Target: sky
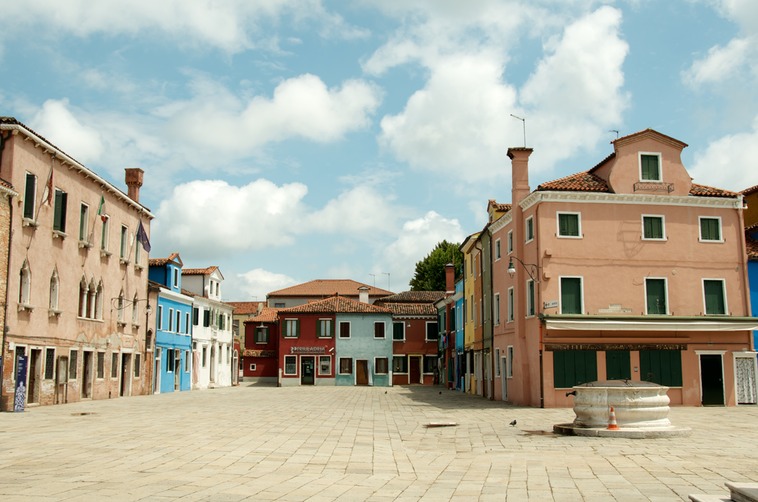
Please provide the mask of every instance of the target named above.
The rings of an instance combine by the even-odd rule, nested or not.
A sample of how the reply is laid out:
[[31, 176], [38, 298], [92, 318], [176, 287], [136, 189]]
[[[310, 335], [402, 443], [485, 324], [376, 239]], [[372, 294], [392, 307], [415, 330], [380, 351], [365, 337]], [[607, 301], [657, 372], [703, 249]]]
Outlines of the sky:
[[631, 0], [627, 1], [559, 0], [494, 1], [422, 0], [141, 0], [94, 2], [87, 0], [5, 2], [0, 22], [0, 115], [15, 117], [125, 192], [124, 167], [140, 167], [145, 173], [139, 200], [155, 214], [150, 230], [153, 259], [178, 251], [186, 267], [218, 266], [224, 277], [222, 296], [227, 301], [264, 300], [267, 292], [314, 279], [350, 279], [398, 292], [407, 290], [416, 265], [442, 240], [459, 243], [485, 225], [487, 201], [511, 202], [509, 147], [531, 146], [530, 186], [586, 170], [613, 152], [611, 140], [649, 127], [689, 144], [681, 159], [696, 183], [738, 191], [758, 184], [758, 3], [753, 0]]

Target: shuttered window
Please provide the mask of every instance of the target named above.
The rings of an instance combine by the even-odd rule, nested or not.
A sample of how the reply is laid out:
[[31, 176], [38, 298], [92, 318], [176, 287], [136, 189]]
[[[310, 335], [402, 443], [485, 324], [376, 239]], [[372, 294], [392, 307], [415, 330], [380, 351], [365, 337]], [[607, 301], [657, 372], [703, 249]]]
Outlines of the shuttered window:
[[708, 315], [719, 315], [726, 314], [726, 305], [724, 287], [724, 282], [721, 280], [704, 280], [703, 283], [705, 302], [705, 313]]
[[630, 352], [627, 350], [610, 350], [606, 352], [606, 377], [608, 380], [631, 379], [630, 358]]
[[562, 350], [553, 352], [554, 388], [568, 388], [585, 383], [597, 380], [597, 362], [596, 351], [592, 350]]
[[580, 237], [580, 228], [579, 230], [580, 223], [579, 214], [573, 213], [558, 213], [558, 235], [564, 237]]
[[640, 350], [640, 358], [641, 380], [647, 381], [671, 387], [682, 387], [682, 374], [681, 351], [677, 350]]
[[643, 216], [643, 239], [664, 239], [664, 221], [662, 216]]
[[666, 283], [665, 279], [651, 279], [649, 278], [645, 280], [646, 290], [646, 298], [647, 314], [656, 314], [663, 315], [667, 314], [666, 291]]
[[722, 241], [721, 232], [721, 222], [719, 218], [704, 218], [700, 218], [700, 239], [704, 241]]
[[55, 190], [54, 205], [53, 230], [60, 232], [65, 233], [66, 225], [67, 193], [57, 188]]
[[26, 173], [26, 180], [24, 198], [23, 217], [28, 219], [33, 220], [35, 215], [36, 191], [36, 184], [37, 178], [34, 174]]
[[660, 157], [657, 155], [647, 155], [643, 154], [640, 159], [641, 165], [641, 180], [646, 181], [661, 181], [660, 166]]
[[561, 314], [582, 314], [582, 289], [581, 278], [571, 277], [562, 277], [560, 281], [561, 295]]
[[319, 319], [317, 326], [318, 330], [317, 337], [324, 338], [334, 337], [334, 329], [332, 319]]

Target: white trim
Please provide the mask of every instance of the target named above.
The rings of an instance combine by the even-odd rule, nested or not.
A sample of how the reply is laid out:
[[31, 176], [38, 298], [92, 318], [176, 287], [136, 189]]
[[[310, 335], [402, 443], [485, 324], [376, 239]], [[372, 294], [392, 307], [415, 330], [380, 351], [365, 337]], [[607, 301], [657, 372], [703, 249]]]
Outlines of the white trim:
[[499, 326], [501, 322], [500, 301], [500, 293], [498, 292], [493, 294], [493, 309], [495, 314], [493, 321], [495, 326]]
[[[344, 321], [340, 320], [337, 327], [338, 329], [336, 336], [337, 339], [351, 339], [352, 337], [352, 331], [351, 322], [349, 321]], [[342, 336], [342, 332], [341, 325], [343, 324], [347, 324], [348, 326], [348, 336]]]
[[[284, 355], [284, 362], [282, 370], [283, 372], [282, 374], [286, 376], [297, 376], [298, 374], [298, 359], [297, 355]], [[296, 372], [292, 373], [288, 373], [287, 370], [287, 359], [289, 358], [294, 358], [295, 362], [294, 367]]]
[[495, 261], [499, 261], [502, 258], [501, 240], [500, 238], [496, 238], [494, 242], [495, 251], [494, 256], [495, 254]]
[[648, 307], [647, 280], [658, 280], [662, 279], [664, 282], [664, 289], [666, 306], [666, 310], [665, 314], [651, 314], [654, 315], [669, 315], [670, 311], [669, 306], [668, 282], [666, 277], [644, 277], [644, 297], [645, 315], [652, 315], [648, 313]]
[[[374, 321], [374, 330], [373, 339], [376, 340], [386, 340], [387, 338], [387, 334], [386, 321]], [[382, 325], [382, 330], [383, 336], [379, 337], [376, 336], [376, 327], [377, 323]]]
[[564, 314], [563, 310], [562, 297], [562, 279], [579, 279], [580, 291], [580, 310], [579, 314], [584, 313], [584, 297], [583, 280], [583, 276], [559, 276], [558, 287], [559, 285], [559, 313]]
[[[733, 357], [733, 361], [734, 395], [735, 402], [737, 406], [744, 404], [748, 406], [755, 406], [755, 403], [740, 403], [737, 392], [738, 388], [737, 375], [737, 359], [747, 359], [753, 362], [753, 374], [758, 382], [758, 360], [756, 356], [758, 352], [754, 351], [746, 350], [741, 352], [735, 351], [732, 352]], [[756, 399], [758, 402], [758, 396], [754, 396]]]
[[[726, 280], [723, 278], [701, 278], [701, 286], [703, 305], [703, 315], [728, 315], [729, 312], [726, 285]], [[720, 314], [714, 314], [705, 312], [707, 308], [705, 294], [705, 281], [716, 281], [721, 282], [722, 288], [722, 297], [724, 305], [724, 312]]]
[[513, 364], [514, 354], [515, 350], [513, 345], [507, 345], [506, 348], [507, 367], [507, 371], [506, 375], [508, 379], [513, 378]]
[[507, 318], [507, 323], [514, 322], [515, 318], [515, 294], [514, 287], [508, 287], [508, 304], [507, 311], [508, 309]]
[[[663, 182], [663, 169], [662, 156], [661, 152], [654, 152], [638, 151], [638, 177], [640, 182]], [[656, 179], [644, 179], [642, 176], [642, 164], [641, 160], [643, 155], [657, 157], [658, 163], [659, 177]]]
[[494, 222], [489, 226], [488, 230], [490, 234], [494, 234], [505, 227], [512, 222], [512, 218], [513, 216], [511, 211], [509, 211]]
[[[316, 375], [321, 376], [331, 376], [333, 373], [333, 369], [332, 356], [327, 354], [325, 355], [321, 354], [317, 356], [316, 362], [317, 366], [316, 370]], [[327, 358], [329, 361], [329, 365], [330, 371], [327, 373], [321, 373], [321, 358]]]
[[[723, 243], [724, 241], [723, 227], [722, 220], [720, 216], [698, 216], [698, 238], [699, 242], [706, 243]], [[718, 221], [719, 233], [719, 239], [703, 239], [702, 234], [702, 219], [714, 219]]]
[[571, 202], [594, 203], [608, 203], [638, 205], [658, 205], [702, 208], [743, 209], [743, 196], [731, 197], [717, 197], [666, 195], [642, 194], [621, 194], [601, 192], [580, 192], [534, 191], [519, 204], [524, 211], [536, 204], [543, 202]]
[[510, 255], [512, 254], [514, 249], [513, 242], [513, 230], [509, 230], [507, 233], [507, 254]]
[[[525, 318], [531, 318], [537, 316], [536, 296], [536, 292], [535, 281], [531, 279], [527, 279], [525, 291], [526, 295], [525, 302]], [[529, 285], [530, 281], [532, 283], [533, 293], [532, 298], [530, 298], [529, 289]], [[531, 314], [529, 313], [530, 309], [530, 303], [534, 312]]]
[[[389, 375], [391, 371], [390, 363], [391, 359], [386, 356], [375, 356], [373, 362], [373, 373], [376, 375]], [[385, 359], [387, 362], [387, 371], [382, 373], [378, 372], [376, 363], [377, 359]]]
[[[573, 211], [556, 211], [556, 238], [573, 239], [583, 239], [581, 212]], [[562, 235], [560, 232], [560, 215], [575, 215], [577, 218], [578, 235]]]
[[[524, 232], [525, 244], [534, 241], [536, 232], [535, 230], [534, 217], [533, 215], [525, 218], [524, 223]], [[531, 222], [531, 237], [529, 237], [529, 222]]]
[[[425, 331], [424, 335], [425, 339], [425, 342], [438, 342], [439, 338], [439, 324], [437, 320], [433, 320], [435, 321], [425, 321]], [[433, 323], [437, 325], [437, 338], [433, 338], [433, 339], [428, 338], [428, 332], [429, 334], [428, 328], [429, 324]]]
[[612, 331], [661, 331], [665, 332], [678, 331], [689, 331], [702, 332], [706, 331], [721, 332], [745, 331], [758, 329], [758, 319], [751, 321], [729, 322], [713, 320], [696, 321], [692, 320], [670, 321], [666, 320], [616, 319], [553, 319], [547, 318], [545, 322], [546, 329], [553, 330]]
[[[665, 217], [664, 215], [650, 214], [642, 214], [640, 219], [641, 227], [641, 239], [647, 241], [667, 241], [666, 224]], [[652, 237], [645, 237], [645, 218], [656, 218], [661, 220], [662, 234], [662, 238]]]
[[[298, 328], [299, 318], [284, 318], [284, 325], [285, 329], [281, 337], [291, 339], [298, 338], [298, 332], [297, 334]], [[295, 334], [290, 336], [288, 325], [290, 321], [294, 321], [295, 325]]]
[[[392, 330], [393, 342], [404, 342], [406, 339], [406, 324], [404, 320], [393, 320], [393, 328]], [[394, 326], [397, 322], [398, 323], [402, 324], [403, 330], [403, 338], [401, 339], [395, 339], [394, 336]]]

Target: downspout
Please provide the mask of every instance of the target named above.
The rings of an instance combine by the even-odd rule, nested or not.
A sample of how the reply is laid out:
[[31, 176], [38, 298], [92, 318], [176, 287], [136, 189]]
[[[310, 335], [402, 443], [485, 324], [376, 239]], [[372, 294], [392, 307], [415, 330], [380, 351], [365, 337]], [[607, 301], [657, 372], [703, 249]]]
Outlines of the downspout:
[[[6, 353], [7, 323], [7, 316], [8, 294], [7, 281], [10, 276], [10, 255], [13, 231], [10, 224], [9, 227], [8, 257], [6, 267], [6, 289], [5, 298], [3, 298], [3, 318], [4, 322], [2, 328], [2, 341], [0, 349], [0, 411], [5, 411], [2, 406], [3, 400], [3, 376], [5, 372], [4, 366]], [[0, 166], [2, 166], [3, 151], [7, 140], [11, 134], [9, 131], [8, 136], [0, 134]], [[11, 202], [12, 195], [8, 194], [9, 212], [9, 222], [13, 222], [13, 206]]]
[[[543, 267], [544, 263], [542, 259], [542, 252], [540, 247], [541, 239], [537, 238], [536, 240], [537, 254], [536, 258], [537, 266], [536, 270], [538, 281], [536, 304], [538, 314], [537, 317], [539, 325], [539, 343], [538, 347], [539, 363], [539, 374], [540, 408], [544, 408], [544, 378], [543, 355], [543, 322], [542, 317], [544, 306], [542, 302], [542, 281], [544, 278], [544, 274], [540, 277], [541, 271], [544, 271]], [[534, 222], [539, 222], [540, 203], [536, 202]], [[538, 235], [539, 229], [535, 229], [535, 234]]]
[[[749, 279], [747, 267], [747, 257], [746, 253], [742, 253], [739, 257], [742, 270], [742, 282], [743, 280], [745, 294], [743, 295], [744, 309], [744, 315], [755, 315], [751, 311], [750, 292]], [[738, 216], [740, 233], [740, 250], [746, 250], [746, 241], [744, 221], [744, 200], [741, 194], [738, 201], [739, 203]]]

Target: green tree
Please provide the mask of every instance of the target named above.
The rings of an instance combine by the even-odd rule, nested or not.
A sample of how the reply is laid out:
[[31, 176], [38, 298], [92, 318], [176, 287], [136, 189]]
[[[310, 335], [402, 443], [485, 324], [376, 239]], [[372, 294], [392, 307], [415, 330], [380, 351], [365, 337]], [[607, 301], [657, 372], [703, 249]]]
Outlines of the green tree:
[[433, 250], [422, 260], [416, 263], [414, 276], [409, 283], [412, 291], [446, 291], [446, 283], [445, 266], [448, 264], [453, 264], [456, 272], [456, 280], [460, 275], [461, 266], [463, 258], [463, 254], [459, 249], [459, 244], [451, 243], [444, 240], [435, 246]]

